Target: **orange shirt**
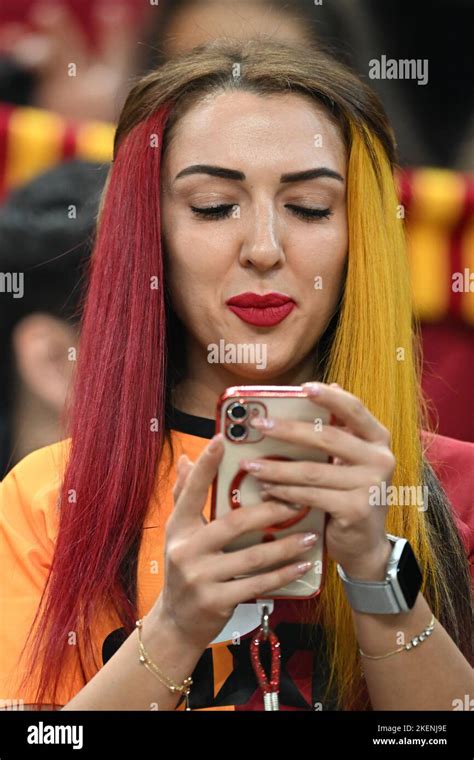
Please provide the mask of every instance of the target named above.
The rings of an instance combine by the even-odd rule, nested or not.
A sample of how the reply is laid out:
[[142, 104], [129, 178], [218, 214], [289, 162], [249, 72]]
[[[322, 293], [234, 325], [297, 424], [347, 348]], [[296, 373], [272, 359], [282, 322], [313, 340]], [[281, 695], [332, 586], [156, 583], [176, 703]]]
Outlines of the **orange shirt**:
[[[31, 673], [28, 687], [20, 692], [19, 685], [24, 671], [18, 658], [34, 616], [52, 561], [58, 526], [56, 504], [69, 444], [67, 440], [40, 449], [27, 456], [8, 473], [1, 485], [0, 514], [0, 700], [23, 700], [24, 704], [34, 703], [34, 681]], [[217, 710], [263, 710], [263, 703], [249, 659], [250, 630], [236, 642], [230, 639], [209, 646], [203, 654], [193, 674], [194, 683], [190, 703], [192, 709]], [[320, 646], [309, 646], [298, 600], [276, 600], [269, 624], [280, 638], [282, 649], [282, 669], [280, 699], [281, 710], [310, 710], [318, 700], [326, 675], [326, 664], [317, 653]], [[164, 565], [164, 527], [173, 506], [171, 485], [176, 481], [173, 467], [164, 492], [153, 496], [145, 522], [138, 566], [138, 612], [140, 618], [150, 610], [161, 591]], [[468, 554], [473, 557], [471, 498], [468, 483], [464, 489], [459, 489], [459, 478], [474, 471], [472, 464], [474, 444], [466, 444], [436, 436], [431, 449], [434, 466], [444, 463], [440, 470], [443, 484], [454, 504], [456, 520]], [[105, 610], [97, 619], [92, 636], [97, 662], [104, 664], [125, 639], [119, 620]], [[98, 671], [81, 662], [77, 646], [71, 645], [58, 697], [59, 704], [66, 704]], [[207, 438], [174, 430], [171, 432], [176, 463], [181, 453], [186, 453], [194, 462], [208, 442]], [[204, 509], [205, 518], [210, 519], [210, 495]], [[325, 704], [324, 709], [337, 709], [336, 705]]]
[[[58, 527], [56, 504], [58, 492], [70, 441], [66, 440], [40, 449], [28, 455], [9, 472], [2, 482], [0, 518], [0, 699], [22, 699], [25, 705], [34, 702], [33, 683], [19, 694], [18, 687], [24, 671], [16, 663], [36, 611], [52, 560]], [[164, 527], [173, 505], [171, 488], [157, 499], [153, 499], [145, 522], [138, 566], [138, 612], [140, 618], [148, 612], [161, 592], [164, 566]], [[102, 662], [115, 651], [114, 642], [117, 636], [122, 644], [119, 619], [112, 613], [100, 617], [93, 633], [94, 655]], [[71, 646], [68, 670], [64, 675], [58, 697], [59, 704], [65, 704], [91, 679], [96, 671], [88, 672], [85, 679], [81, 672], [81, 665], [87, 669], [87, 663], [79, 662], [76, 646]], [[199, 437], [173, 431], [173, 446], [176, 452], [175, 462], [183, 452], [195, 461], [208, 440]], [[231, 667], [232, 659], [224, 644], [215, 646], [221, 650], [215, 688], [226, 675], [226, 666]], [[210, 498], [204, 509], [205, 518], [210, 519]], [[175, 471], [170, 472], [170, 483], [175, 483]], [[222, 709], [234, 709], [230, 706]]]

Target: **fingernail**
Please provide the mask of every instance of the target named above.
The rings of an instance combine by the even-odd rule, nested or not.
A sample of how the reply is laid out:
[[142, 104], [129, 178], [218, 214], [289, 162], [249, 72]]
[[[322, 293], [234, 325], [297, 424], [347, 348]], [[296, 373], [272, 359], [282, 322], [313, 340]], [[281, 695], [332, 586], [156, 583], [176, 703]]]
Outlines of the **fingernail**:
[[334, 382], [330, 384], [331, 387], [335, 387], [340, 388], [340, 385], [338, 383]]
[[250, 420], [250, 424], [258, 428], [269, 429], [273, 428], [275, 424], [274, 420], [267, 418], [263, 418], [257, 417]]
[[194, 464], [192, 460], [190, 460], [188, 456], [184, 454], [180, 463], [178, 468], [178, 472], [181, 476], [182, 475], [189, 472], [189, 467], [193, 465]]
[[295, 569], [296, 569], [298, 573], [302, 574], [308, 571], [313, 564], [311, 561], [306, 562], [298, 563]]
[[250, 461], [245, 460], [240, 463], [241, 468], [247, 471], [256, 472], [261, 470], [262, 469], [262, 465], [260, 462]]
[[303, 383], [303, 387], [307, 390], [308, 394], [315, 396], [315, 395], [319, 395], [321, 391], [321, 384], [319, 383], [311, 382], [309, 383]]
[[306, 546], [310, 546], [312, 545], [316, 542], [318, 538], [318, 534], [309, 532], [311, 533], [309, 533], [305, 534], [303, 538], [301, 540], [302, 545]]
[[214, 435], [209, 446], [208, 450], [212, 452], [216, 451], [218, 448], [223, 437], [222, 433], [217, 433], [219, 434]]
[[272, 484], [265, 482], [264, 482], [260, 484], [261, 486], [261, 490], [266, 491], [270, 490], [272, 488]]

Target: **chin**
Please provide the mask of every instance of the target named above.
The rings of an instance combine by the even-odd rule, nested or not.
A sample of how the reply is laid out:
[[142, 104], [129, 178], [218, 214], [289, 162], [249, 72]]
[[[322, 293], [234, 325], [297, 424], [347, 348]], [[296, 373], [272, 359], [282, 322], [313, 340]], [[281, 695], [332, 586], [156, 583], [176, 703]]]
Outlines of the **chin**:
[[273, 384], [283, 374], [291, 371], [291, 367], [288, 364], [275, 366], [275, 364], [268, 364], [264, 367], [263, 363], [260, 365], [254, 365], [244, 364], [229, 366], [229, 370], [239, 378], [239, 384], [264, 385]]
[[204, 345], [206, 351], [209, 364], [215, 364], [239, 378], [240, 384], [272, 384], [273, 380], [292, 371], [305, 356], [298, 351], [298, 361], [295, 362], [295, 353], [302, 340], [287, 336], [260, 336], [256, 334], [251, 338], [233, 332], [231, 339], [221, 338]]

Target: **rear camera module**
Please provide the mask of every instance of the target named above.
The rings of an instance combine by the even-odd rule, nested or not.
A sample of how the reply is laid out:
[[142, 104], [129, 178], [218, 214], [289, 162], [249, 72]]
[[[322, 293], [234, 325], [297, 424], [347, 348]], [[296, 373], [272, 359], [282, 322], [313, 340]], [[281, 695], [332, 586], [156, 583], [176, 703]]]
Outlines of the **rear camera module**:
[[227, 414], [229, 418], [235, 421], [241, 421], [245, 419], [248, 414], [248, 410], [242, 403], [236, 402], [229, 406], [228, 411], [227, 409]]
[[228, 429], [228, 433], [229, 437], [233, 440], [241, 440], [246, 437], [248, 432], [246, 427], [242, 425], [238, 424], [231, 424]]

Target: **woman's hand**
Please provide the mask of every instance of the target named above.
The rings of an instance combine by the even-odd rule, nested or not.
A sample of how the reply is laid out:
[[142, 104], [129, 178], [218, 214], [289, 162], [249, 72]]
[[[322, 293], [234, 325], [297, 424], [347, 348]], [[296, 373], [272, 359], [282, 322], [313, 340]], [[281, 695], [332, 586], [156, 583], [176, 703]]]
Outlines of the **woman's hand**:
[[[319, 449], [334, 457], [335, 463], [329, 464], [310, 461], [283, 462], [264, 459], [242, 461], [240, 465], [265, 484], [263, 498], [280, 499], [321, 509], [329, 514], [326, 530], [326, 543], [329, 556], [340, 564], [349, 577], [375, 581], [383, 580], [391, 546], [385, 534], [386, 506], [374, 506], [369, 503], [369, 487], [380, 486], [384, 480], [389, 487], [395, 466], [395, 459], [390, 447], [390, 434], [356, 397], [338, 387], [315, 383], [304, 384], [311, 399], [331, 412], [342, 426], [325, 425], [321, 431], [316, 431], [312, 423], [275, 418], [273, 428], [259, 428], [267, 435], [276, 439]], [[252, 461], [260, 465], [259, 470], [252, 465]]]
[[[194, 464], [184, 456], [178, 461], [178, 477], [173, 490], [175, 506], [165, 528], [165, 581], [163, 589], [153, 609], [161, 619], [169, 620], [183, 641], [204, 651], [226, 624], [238, 604], [259, 597], [293, 581], [308, 571], [312, 563], [304, 563], [304, 552], [313, 545], [318, 536], [311, 543], [301, 544], [305, 533], [296, 533], [276, 541], [224, 553], [223, 548], [233, 539], [247, 532], [259, 531], [295, 516], [295, 509], [276, 500], [264, 502], [251, 509], [233, 510], [224, 516], [207, 523], [202, 513], [207, 499], [208, 491], [216, 474], [224, 448], [219, 436], [207, 446]], [[284, 562], [284, 567], [265, 572], [266, 568]], [[254, 574], [246, 578], [233, 580], [241, 574]]]

